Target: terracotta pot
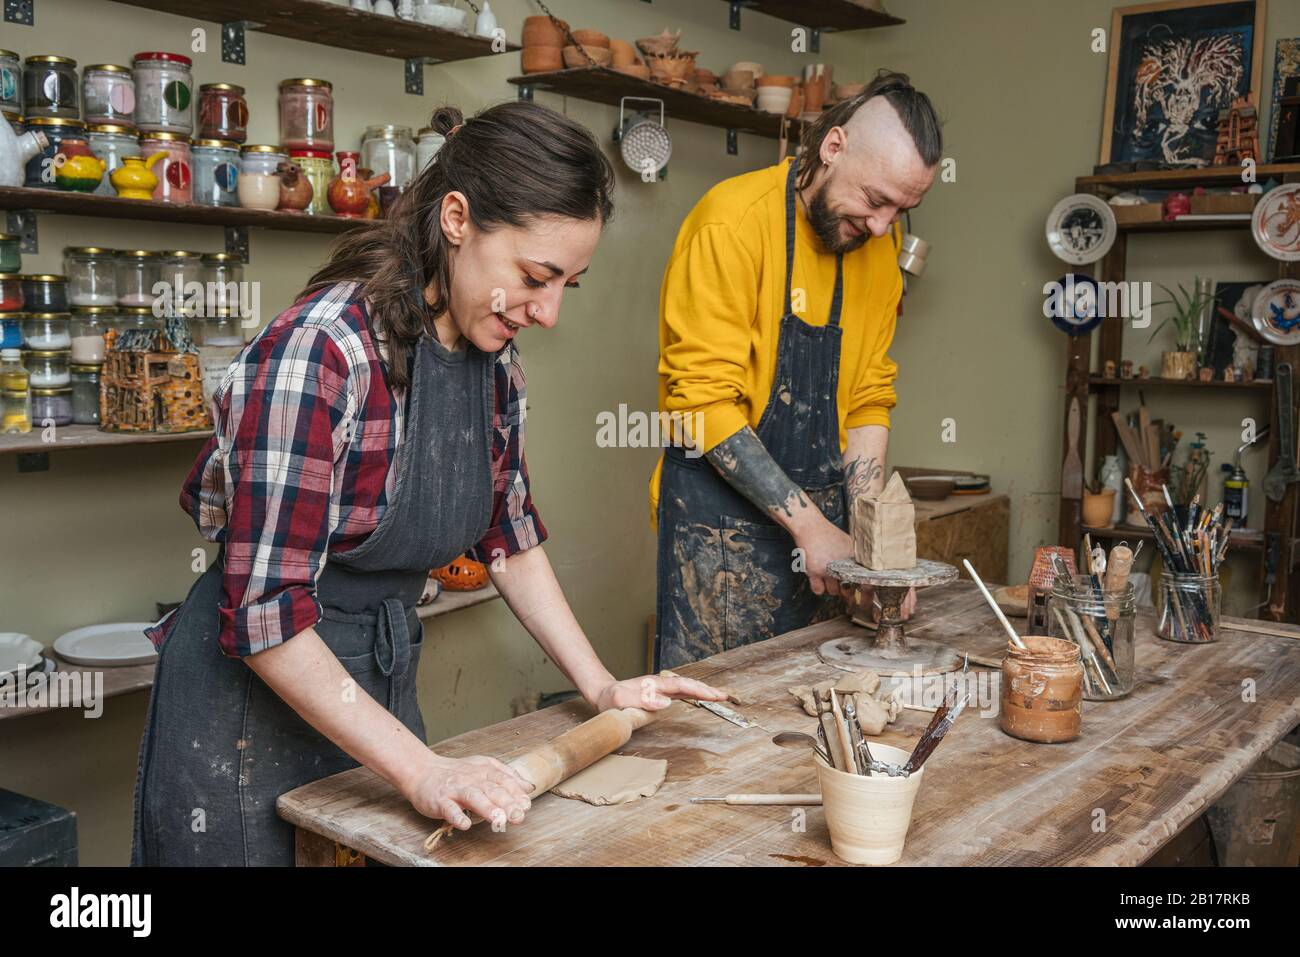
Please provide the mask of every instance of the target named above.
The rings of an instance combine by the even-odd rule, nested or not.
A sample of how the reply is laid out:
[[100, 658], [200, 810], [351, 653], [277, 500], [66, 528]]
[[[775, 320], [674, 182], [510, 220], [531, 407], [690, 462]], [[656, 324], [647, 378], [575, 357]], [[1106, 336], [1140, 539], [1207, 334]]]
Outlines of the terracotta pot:
[[1161, 377], [1166, 379], [1189, 380], [1196, 378], [1197, 372], [1197, 352], [1161, 352]]
[[580, 49], [574, 46], [566, 46], [563, 50], [563, 58], [565, 66], [576, 69], [581, 68], [591, 68], [593, 60], [596, 67], [609, 66], [612, 61], [612, 54], [610, 50], [592, 46], [584, 46]]
[[540, 15], [525, 17], [522, 34], [522, 42], [524, 47], [543, 46], [560, 48], [568, 42], [563, 31], [568, 29], [568, 24], [564, 21], [559, 21], [560, 26], [555, 25], [548, 16]]
[[585, 46], [597, 47], [605, 49], [611, 49], [611, 41], [609, 37], [597, 30], [585, 29], [573, 31], [573, 38], [578, 43]]
[[1115, 489], [1105, 489], [1099, 495], [1084, 490], [1082, 504], [1082, 518], [1083, 524], [1090, 527], [1107, 528], [1112, 526]]
[[758, 88], [770, 87], [793, 88], [795, 81], [794, 76], [776, 75], [766, 75], [757, 79], [756, 84]]
[[790, 104], [786, 114], [788, 118], [793, 119], [798, 118], [803, 111], [804, 101], [803, 87], [801, 83], [797, 83], [793, 89]]
[[742, 61], [732, 64], [731, 71], [749, 71], [753, 76], [757, 80], [765, 75], [765, 70], [761, 64], [753, 61]]
[[632, 44], [626, 41], [614, 39], [609, 41], [609, 48], [612, 54], [612, 65], [615, 69], [632, 65], [637, 62], [637, 53]]
[[[907, 777], [892, 777], [879, 773], [864, 775], [851, 774], [828, 767], [819, 757], [814, 757], [832, 849], [836, 856], [848, 863], [882, 865], [894, 863], [901, 857], [912, 816], [913, 805], [925, 772], [924, 767]], [[873, 741], [869, 744], [874, 758], [890, 763], [904, 764], [910, 755], [908, 751]]]
[[753, 72], [749, 70], [738, 70], [734, 68], [724, 75], [722, 82], [723, 88], [730, 92], [736, 92], [754, 89], [755, 85], [755, 80]]
[[818, 113], [824, 108], [827, 89], [825, 76], [807, 80], [804, 84], [804, 104], [803, 113]]
[[310, 206], [313, 196], [313, 187], [296, 163], [279, 163], [277, 170], [280, 180], [280, 192], [278, 209], [284, 211], [298, 212]]
[[524, 73], [533, 73], [557, 71], [563, 69], [564, 63], [561, 47], [539, 46], [523, 47], [521, 54], [521, 68]]

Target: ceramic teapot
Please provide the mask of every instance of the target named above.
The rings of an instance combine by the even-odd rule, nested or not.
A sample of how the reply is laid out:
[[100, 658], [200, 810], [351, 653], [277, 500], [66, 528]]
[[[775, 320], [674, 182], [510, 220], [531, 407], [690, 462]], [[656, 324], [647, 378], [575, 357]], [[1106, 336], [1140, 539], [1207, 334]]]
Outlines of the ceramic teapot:
[[92, 192], [99, 186], [106, 170], [106, 163], [94, 155], [85, 139], [68, 137], [62, 140], [55, 155], [55, 173], [56, 183], [61, 190], [80, 192]]
[[50, 143], [43, 132], [31, 131], [18, 135], [2, 113], [0, 113], [0, 186], [22, 186], [25, 178], [24, 171], [27, 163], [46, 149]]
[[120, 198], [139, 200], [153, 200], [153, 190], [158, 186], [158, 178], [152, 171], [153, 165], [168, 154], [164, 150], [150, 156], [147, 161], [138, 156], [127, 156], [122, 158], [123, 165], [110, 174], [110, 182]]
[[340, 172], [330, 183], [327, 193], [327, 199], [331, 208], [338, 215], [345, 218], [373, 218], [378, 212], [371, 213], [371, 190], [388, 182], [390, 177], [387, 172], [367, 179], [365, 170], [357, 169], [357, 152], [339, 152], [337, 156]]
[[279, 163], [277, 169], [277, 173], [280, 179], [280, 189], [278, 209], [282, 211], [299, 212], [311, 204], [314, 192], [311, 182], [303, 175], [300, 167], [294, 163]]

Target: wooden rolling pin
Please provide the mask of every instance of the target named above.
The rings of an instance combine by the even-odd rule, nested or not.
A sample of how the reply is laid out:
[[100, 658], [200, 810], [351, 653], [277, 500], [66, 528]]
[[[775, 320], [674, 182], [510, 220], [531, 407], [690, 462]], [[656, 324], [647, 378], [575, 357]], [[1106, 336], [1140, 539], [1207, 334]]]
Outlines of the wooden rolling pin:
[[[528, 796], [534, 800], [560, 783], [626, 744], [634, 731], [647, 725], [673, 708], [654, 712], [633, 708], [605, 711], [539, 747], [506, 763], [534, 787]], [[425, 840], [425, 851], [433, 850], [442, 838], [456, 829], [449, 823], [444, 823]]]

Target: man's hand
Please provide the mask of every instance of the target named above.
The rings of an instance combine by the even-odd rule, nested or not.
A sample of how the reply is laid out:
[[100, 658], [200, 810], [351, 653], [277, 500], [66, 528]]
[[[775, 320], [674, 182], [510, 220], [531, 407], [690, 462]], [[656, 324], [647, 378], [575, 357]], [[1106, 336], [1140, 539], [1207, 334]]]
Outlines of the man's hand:
[[653, 675], [613, 682], [603, 688], [592, 705], [599, 711], [631, 707], [651, 711], [661, 710], [671, 705], [673, 699], [685, 698], [694, 700], [717, 701], [727, 701], [727, 693], [697, 680], [673, 675]]
[[812, 523], [809, 531], [795, 535], [796, 545], [802, 550], [805, 570], [814, 594], [840, 595], [839, 582], [828, 574], [827, 567], [831, 561], [854, 558], [853, 541], [849, 535], [822, 517], [818, 522]]

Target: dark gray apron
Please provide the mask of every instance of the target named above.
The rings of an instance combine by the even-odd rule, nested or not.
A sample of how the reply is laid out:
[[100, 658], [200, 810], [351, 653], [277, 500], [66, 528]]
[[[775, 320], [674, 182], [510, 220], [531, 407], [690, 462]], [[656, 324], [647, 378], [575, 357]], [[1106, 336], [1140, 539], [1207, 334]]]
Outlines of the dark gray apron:
[[[671, 668], [830, 618], [841, 612], [838, 599], [813, 594], [806, 574], [795, 569], [794, 538], [724, 480], [704, 457], [688, 458], [682, 448], [665, 450], [658, 509], [656, 669]], [[796, 159], [790, 166], [786, 186], [786, 290], [774, 381], [756, 434], [775, 461], [832, 523], [847, 531], [842, 452], [840, 447], [837, 397], [841, 336], [842, 256], [838, 256], [833, 300], [826, 326], [805, 324], [792, 310], [791, 293], [796, 234]]]
[[[140, 756], [135, 805], [132, 865], [293, 865], [293, 828], [276, 815], [277, 796], [295, 787], [357, 766], [357, 762], [304, 721], [242, 661], [225, 657], [218, 648], [223, 563], [219, 559], [193, 586], [159, 655]], [[492, 519], [493, 487], [490, 456], [494, 400], [494, 357], [469, 346], [452, 354], [428, 337], [417, 347], [394, 494], [376, 529], [355, 549], [330, 556], [316, 584], [323, 615], [315, 629], [357, 684], [425, 741], [425, 731], [416, 696], [416, 673], [424, 632], [415, 608], [430, 569], [450, 562], [480, 540]]]

